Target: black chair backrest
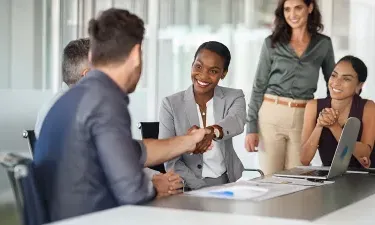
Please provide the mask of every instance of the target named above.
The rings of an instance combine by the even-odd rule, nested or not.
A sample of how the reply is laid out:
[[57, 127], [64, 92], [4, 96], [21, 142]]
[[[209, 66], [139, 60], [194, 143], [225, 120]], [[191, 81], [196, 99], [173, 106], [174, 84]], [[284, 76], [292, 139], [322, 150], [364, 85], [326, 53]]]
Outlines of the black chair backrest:
[[39, 192], [37, 186], [35, 178], [32, 160], [13, 153], [7, 153], [4, 157], [0, 158], [0, 162], [7, 172], [9, 180], [11, 184], [12, 188], [16, 201], [17, 206], [20, 216], [23, 225], [40, 225], [48, 222], [47, 213]]
[[139, 125], [139, 129], [141, 130], [141, 134], [143, 139], [158, 139], [159, 129], [159, 122], [140, 122]]
[[28, 141], [29, 148], [33, 156], [34, 154], [35, 145], [37, 138], [36, 140], [36, 136], [34, 130], [24, 130], [22, 136], [23, 134], [23, 138], [27, 139]]
[[[158, 139], [159, 129], [159, 122], [140, 122], [138, 126], [139, 130], [140, 128], [141, 134], [143, 139]], [[149, 168], [163, 173], [167, 172], [165, 170], [164, 164], [160, 164]]]

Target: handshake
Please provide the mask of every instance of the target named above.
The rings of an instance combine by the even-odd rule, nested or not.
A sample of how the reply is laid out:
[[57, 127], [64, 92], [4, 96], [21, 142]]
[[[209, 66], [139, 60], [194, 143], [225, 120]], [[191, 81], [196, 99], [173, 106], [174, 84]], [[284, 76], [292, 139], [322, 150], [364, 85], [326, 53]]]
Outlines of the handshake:
[[[187, 135], [190, 136], [197, 136], [199, 137], [194, 140], [195, 144], [194, 148], [192, 148], [191, 154], [201, 154], [207, 151], [212, 149], [213, 145], [213, 141], [217, 138], [221, 138], [220, 137], [222, 133], [222, 128], [219, 126], [213, 125], [202, 129], [195, 125], [194, 125], [187, 131]], [[205, 130], [204, 135], [197, 135], [197, 131], [198, 132], [202, 130]]]

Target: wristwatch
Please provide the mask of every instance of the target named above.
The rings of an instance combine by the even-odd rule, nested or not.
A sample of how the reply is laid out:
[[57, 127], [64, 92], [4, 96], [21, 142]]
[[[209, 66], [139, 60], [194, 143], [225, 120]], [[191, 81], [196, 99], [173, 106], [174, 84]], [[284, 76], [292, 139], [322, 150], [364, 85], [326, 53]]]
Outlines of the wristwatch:
[[220, 138], [220, 133], [219, 129], [218, 129], [214, 127], [213, 127], [215, 138], [216, 139]]

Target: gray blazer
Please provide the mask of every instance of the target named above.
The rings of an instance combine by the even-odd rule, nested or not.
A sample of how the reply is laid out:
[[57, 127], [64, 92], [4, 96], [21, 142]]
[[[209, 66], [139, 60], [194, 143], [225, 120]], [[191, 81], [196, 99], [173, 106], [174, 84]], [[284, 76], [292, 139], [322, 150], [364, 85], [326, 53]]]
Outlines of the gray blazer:
[[[246, 106], [243, 91], [241, 90], [216, 86], [213, 99], [215, 123], [223, 128], [224, 136], [222, 140], [218, 141], [220, 148], [223, 153], [229, 181], [234, 182], [241, 177], [244, 168], [233, 147], [232, 142], [232, 137], [240, 134], [244, 131], [244, 127], [246, 120]], [[183, 135], [187, 133], [188, 129], [195, 125], [199, 126], [199, 121], [196, 104], [193, 92], [193, 88], [191, 85], [187, 90], [174, 94], [163, 99], [160, 111], [159, 120], [159, 137], [160, 139]], [[166, 163], [166, 170], [172, 169], [182, 177], [185, 181], [186, 185], [192, 189], [197, 189], [207, 185], [202, 177], [203, 155], [199, 154], [196, 155], [184, 154]]]

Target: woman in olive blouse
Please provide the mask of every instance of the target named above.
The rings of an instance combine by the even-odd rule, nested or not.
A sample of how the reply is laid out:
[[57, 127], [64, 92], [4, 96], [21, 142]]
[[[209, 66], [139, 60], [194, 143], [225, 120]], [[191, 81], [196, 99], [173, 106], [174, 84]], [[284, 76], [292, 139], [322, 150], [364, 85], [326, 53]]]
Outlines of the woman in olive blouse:
[[271, 174], [281, 170], [288, 169], [300, 165], [301, 134], [305, 107], [308, 100], [313, 99], [319, 77], [319, 71], [321, 67], [326, 81], [327, 81], [335, 65], [333, 49], [330, 38], [321, 34], [323, 27], [318, 6], [315, 0], [280, 0], [275, 11], [276, 16], [273, 33], [264, 41], [254, 82], [249, 107], [247, 123], [247, 133], [245, 143], [246, 149], [251, 152], [259, 150], [260, 167], [267, 174]]

